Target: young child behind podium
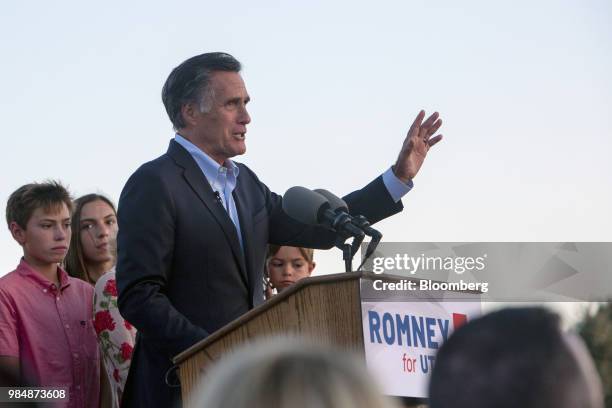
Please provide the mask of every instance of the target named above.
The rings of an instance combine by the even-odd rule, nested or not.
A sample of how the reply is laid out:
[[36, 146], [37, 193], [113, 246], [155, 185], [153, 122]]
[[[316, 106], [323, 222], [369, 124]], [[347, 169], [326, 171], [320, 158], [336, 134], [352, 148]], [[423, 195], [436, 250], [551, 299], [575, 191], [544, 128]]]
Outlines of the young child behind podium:
[[314, 250], [309, 248], [285, 246], [273, 245], [269, 245], [265, 268], [266, 280], [265, 294], [267, 299], [272, 298], [274, 289], [279, 293], [294, 283], [302, 279], [310, 276], [316, 265], [313, 259], [314, 254]]
[[23, 256], [15, 270], [0, 278], [0, 367], [18, 373], [21, 382], [41, 387], [59, 387], [65, 390], [67, 399], [58, 406], [71, 407], [95, 407], [99, 406], [100, 377], [99, 352], [91, 317], [93, 294], [93, 287], [87, 283], [69, 276], [58, 264], [64, 259], [70, 243], [72, 202], [68, 191], [57, 181], [23, 185], [9, 197], [6, 210], [6, 218], [9, 229], [13, 237], [23, 249]]

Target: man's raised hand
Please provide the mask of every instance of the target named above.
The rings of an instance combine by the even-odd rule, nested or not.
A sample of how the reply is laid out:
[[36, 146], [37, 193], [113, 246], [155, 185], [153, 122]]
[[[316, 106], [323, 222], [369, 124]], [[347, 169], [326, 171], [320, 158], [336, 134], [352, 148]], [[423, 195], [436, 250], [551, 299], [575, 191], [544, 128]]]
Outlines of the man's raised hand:
[[421, 110], [412, 124], [404, 141], [397, 160], [393, 168], [394, 174], [401, 180], [406, 183], [413, 179], [417, 174], [425, 159], [430, 148], [441, 140], [443, 136], [441, 134], [433, 136], [443, 123], [436, 111], [423, 122], [425, 115], [425, 111]]

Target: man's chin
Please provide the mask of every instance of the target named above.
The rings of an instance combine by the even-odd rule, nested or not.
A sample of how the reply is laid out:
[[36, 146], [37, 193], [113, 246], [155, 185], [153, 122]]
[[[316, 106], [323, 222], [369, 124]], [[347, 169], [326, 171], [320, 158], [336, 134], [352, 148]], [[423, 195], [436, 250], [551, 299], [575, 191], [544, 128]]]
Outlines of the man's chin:
[[236, 148], [232, 153], [233, 153], [233, 155], [232, 157], [243, 155], [246, 153], [246, 147], [244, 144], [244, 146]]

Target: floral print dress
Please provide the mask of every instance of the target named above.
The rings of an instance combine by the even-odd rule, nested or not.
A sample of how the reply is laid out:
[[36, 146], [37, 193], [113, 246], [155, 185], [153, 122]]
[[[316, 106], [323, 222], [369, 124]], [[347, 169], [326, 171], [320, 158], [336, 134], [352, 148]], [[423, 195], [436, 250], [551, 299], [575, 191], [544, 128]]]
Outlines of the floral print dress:
[[117, 292], [115, 276], [115, 270], [113, 269], [100, 277], [95, 286], [94, 299], [94, 326], [100, 347], [101, 353], [111, 386], [113, 402], [113, 407], [119, 407], [126, 381], [131, 361], [132, 353], [136, 335], [136, 329], [120, 315], [117, 304]]

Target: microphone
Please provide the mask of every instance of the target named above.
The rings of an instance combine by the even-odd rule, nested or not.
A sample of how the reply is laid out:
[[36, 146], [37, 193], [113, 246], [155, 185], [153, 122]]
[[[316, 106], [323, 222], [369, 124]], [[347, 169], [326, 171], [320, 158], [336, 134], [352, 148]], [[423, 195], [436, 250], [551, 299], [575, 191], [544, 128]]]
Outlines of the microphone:
[[[328, 201], [335, 212], [341, 212], [348, 213], [348, 206], [345, 201], [335, 195], [329, 191], [324, 189], [315, 189], [314, 192], [318, 193], [325, 197]], [[369, 222], [366, 217], [360, 215], [356, 216], [352, 216], [348, 215], [351, 217], [351, 222], [358, 227], [363, 230], [366, 235], [379, 239], [382, 238], [382, 234], [378, 231], [371, 227]]]
[[321, 195], [327, 199], [333, 211], [342, 211], [348, 213], [348, 206], [345, 201], [340, 198], [329, 191], [324, 189], [314, 189], [313, 191]]
[[283, 197], [282, 206], [285, 213], [291, 217], [307, 225], [323, 225], [334, 230], [343, 235], [359, 238], [363, 238], [365, 233], [351, 222], [352, 217], [345, 212], [338, 212], [334, 211], [334, 206], [337, 202], [331, 203], [325, 196], [301, 186], [295, 186], [287, 190]]
[[[357, 269], [359, 272], [365, 263], [372, 255], [380, 242], [382, 238], [382, 234], [378, 231], [370, 226], [370, 224], [366, 217], [362, 215], [354, 216], [348, 216], [351, 217], [351, 223], [361, 229], [364, 233], [372, 238], [365, 252], [362, 263]], [[324, 189], [315, 189], [314, 191], [320, 194], [326, 198], [335, 212], [339, 212], [348, 213], [348, 206], [346, 202], [329, 191]]]

